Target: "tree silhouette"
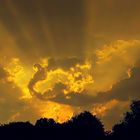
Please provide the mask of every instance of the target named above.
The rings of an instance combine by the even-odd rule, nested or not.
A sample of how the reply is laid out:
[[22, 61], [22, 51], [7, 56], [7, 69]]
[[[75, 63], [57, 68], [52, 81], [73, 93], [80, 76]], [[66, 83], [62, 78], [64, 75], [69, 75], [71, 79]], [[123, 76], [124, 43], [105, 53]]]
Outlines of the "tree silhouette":
[[41, 118], [41, 119], [36, 121], [35, 127], [37, 128], [46, 129], [51, 129], [55, 127], [56, 123], [53, 119]]
[[57, 139], [57, 134], [59, 130], [58, 131], [57, 126], [60, 125], [53, 120], [53, 119], [42, 118], [38, 120], [37, 120], [35, 125], [36, 137], [37, 138], [38, 136], [38, 139], [45, 139], [43, 138], [54, 140], [52, 139]]
[[86, 111], [74, 117], [70, 120], [64, 123], [60, 124], [61, 123], [57, 123], [52, 119], [42, 118], [36, 121], [35, 125], [33, 125], [29, 122], [13, 122], [8, 124], [0, 125], [0, 139], [9, 140], [9, 139], [16, 140], [24, 140], [28, 139], [39, 140], [87, 140], [140, 140], [140, 101], [133, 101], [131, 105], [130, 106], [130, 111], [125, 113], [124, 118], [120, 123], [115, 125], [112, 130], [112, 132], [108, 131], [105, 132], [104, 129], [103, 125], [100, 120], [93, 115], [89, 112]]
[[124, 118], [121, 123], [114, 126], [113, 129], [112, 139], [117, 140], [127, 139], [128, 140], [130, 139], [133, 140], [133, 139], [136, 140], [134, 139], [139, 140], [140, 138], [140, 101], [133, 101], [131, 105], [130, 104], [130, 109], [131, 111], [126, 113], [124, 117]]
[[32, 139], [33, 137], [32, 138], [33, 134], [33, 125], [31, 123], [27, 122], [14, 122], [12, 123], [11, 123], [3, 125], [0, 126], [0, 139], [2, 138], [6, 140], [11, 139], [17, 140], [20, 139]]
[[[100, 140], [104, 139], [104, 129], [102, 124], [99, 119], [98, 119], [89, 112], [86, 111], [74, 117], [69, 121], [66, 123], [65, 124], [66, 128], [65, 131], [68, 128], [71, 133], [73, 133], [73, 135], [71, 136], [78, 136], [77, 139], [84, 139], [88, 140], [93, 139], [100, 139]], [[71, 138], [75, 139], [73, 137]]]

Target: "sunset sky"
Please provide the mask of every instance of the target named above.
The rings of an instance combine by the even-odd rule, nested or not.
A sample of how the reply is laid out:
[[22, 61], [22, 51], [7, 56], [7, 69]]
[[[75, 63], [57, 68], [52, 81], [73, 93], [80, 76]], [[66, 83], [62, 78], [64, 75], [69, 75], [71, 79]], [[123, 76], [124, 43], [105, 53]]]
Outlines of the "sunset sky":
[[79, 112], [87, 110], [98, 116], [104, 124], [106, 129], [110, 129], [116, 123], [120, 121], [124, 113], [129, 110], [129, 105], [133, 99], [140, 99], [140, 12], [140, 0], [2, 0], [0, 3], [0, 123], [6, 123], [10, 121], [30, 121], [33, 123], [38, 119], [42, 117], [54, 118], [57, 122], [62, 122], [66, 121]]

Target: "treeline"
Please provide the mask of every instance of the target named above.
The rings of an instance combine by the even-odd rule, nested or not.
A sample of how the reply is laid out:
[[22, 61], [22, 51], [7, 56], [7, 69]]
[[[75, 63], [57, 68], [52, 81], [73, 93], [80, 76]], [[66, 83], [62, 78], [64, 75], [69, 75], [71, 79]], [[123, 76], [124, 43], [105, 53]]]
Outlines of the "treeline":
[[8, 124], [0, 125], [0, 140], [23, 140], [21, 139], [26, 140], [28, 139], [33, 140], [140, 140], [140, 101], [133, 101], [133, 102], [130, 107], [131, 111], [126, 113], [125, 112], [124, 118], [120, 123], [115, 125], [112, 129], [112, 132], [106, 132], [103, 125], [99, 119], [95, 116], [94, 116], [89, 112], [84, 112], [74, 117], [70, 120], [62, 124], [58, 123], [56, 123], [53, 119], [49, 119], [43, 118], [39, 120], [36, 121], [35, 125], [34, 125], [29, 122], [13, 122]]

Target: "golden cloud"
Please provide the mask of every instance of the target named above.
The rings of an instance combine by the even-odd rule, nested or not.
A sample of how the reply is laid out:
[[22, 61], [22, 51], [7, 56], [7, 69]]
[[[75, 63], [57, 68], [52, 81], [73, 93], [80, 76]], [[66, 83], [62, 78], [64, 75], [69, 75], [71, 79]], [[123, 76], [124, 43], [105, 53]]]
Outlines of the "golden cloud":
[[[29, 118], [33, 121], [39, 117], [52, 117], [56, 120], [60, 122], [66, 121], [76, 113], [80, 111], [87, 110], [93, 111], [93, 114], [97, 114], [98, 116], [105, 117], [108, 111], [117, 106], [119, 101], [115, 99], [106, 100], [104, 104], [101, 104], [102, 96], [100, 92], [104, 92], [104, 97], [109, 95], [107, 95], [106, 91], [111, 91], [116, 83], [125, 79], [130, 79], [132, 76], [132, 69], [140, 59], [139, 52], [140, 54], [140, 41], [136, 40], [125, 41], [123, 40], [119, 40], [103, 46], [97, 49], [92, 54], [94, 58], [87, 56], [84, 60], [79, 58], [75, 58], [61, 59], [53, 60], [49, 58], [39, 58], [37, 62], [33, 65], [27, 65], [18, 58], [13, 58], [11, 59], [5, 58], [6, 61], [1, 61], [2, 68], [0, 71], [0, 75], [1, 79], [5, 79], [0, 90], [5, 92], [4, 93], [8, 92], [8, 88], [6, 89], [7, 84], [11, 84], [10, 88], [14, 89], [18, 89], [18, 96], [12, 98], [13, 101], [21, 102], [24, 105], [18, 108], [15, 107], [14, 112], [9, 115], [7, 120], [17, 120]], [[6, 100], [8, 101], [9, 99], [5, 93], [3, 96], [0, 96], [0, 100], [1, 104]], [[34, 118], [31, 117], [31, 115], [27, 115], [26, 112], [33, 110]], [[65, 66], [68, 61], [67, 67]]]

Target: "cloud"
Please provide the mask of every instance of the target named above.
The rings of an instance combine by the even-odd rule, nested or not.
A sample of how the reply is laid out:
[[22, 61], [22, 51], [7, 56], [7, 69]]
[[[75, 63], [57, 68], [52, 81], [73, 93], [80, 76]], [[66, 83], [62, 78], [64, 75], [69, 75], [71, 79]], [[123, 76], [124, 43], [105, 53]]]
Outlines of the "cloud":
[[136, 67], [138, 68], [133, 68], [132, 72], [130, 73], [132, 73], [131, 78], [127, 79], [121, 81], [115, 85], [114, 86], [111, 91], [108, 91], [107, 94], [106, 98], [111, 99], [115, 98], [116, 99], [122, 101], [135, 100], [140, 98], [140, 94], [139, 93], [140, 89], [139, 85], [140, 79], [139, 72], [140, 74], [139, 70], [140, 72], [140, 67]]
[[[63, 92], [64, 87], [60, 90], [56, 96], [50, 99], [50, 101], [53, 101], [58, 103], [63, 104], [69, 105], [75, 108], [73, 113], [78, 113], [79, 111], [88, 110], [93, 111], [93, 114], [97, 113], [97, 116], [100, 117], [105, 124], [107, 129], [108, 128], [112, 129], [111, 128], [113, 124], [118, 122], [123, 117], [123, 113], [127, 110], [131, 100], [140, 98], [139, 97], [139, 90], [140, 90], [138, 85], [139, 81], [139, 67], [136, 68], [137, 64], [139, 61], [140, 44], [138, 40], [127, 41], [119, 40], [104, 46], [96, 51], [96, 63], [92, 63], [92, 74], [94, 82], [88, 90], [84, 90], [79, 94], [74, 93], [70, 93], [66, 96]], [[77, 111], [76, 107], [80, 107]], [[54, 87], [54, 91], [59, 91], [55, 89]], [[110, 118], [114, 118], [115, 119], [110, 119]]]
[[0, 69], [0, 115], [0, 123], [6, 123], [10, 121], [27, 120], [33, 121], [39, 117], [38, 112], [35, 108], [32, 102], [28, 100], [21, 99], [23, 95], [24, 94], [22, 90], [11, 78], [10, 72], [6, 71], [5, 67], [1, 66]]
[[[93, 53], [94, 60], [91, 58], [80, 59], [77, 57], [73, 57], [64, 59], [46, 58], [40, 58], [34, 66], [34, 73], [32, 69], [32, 66], [28, 67], [18, 58], [14, 58], [9, 62], [5, 61], [1, 64], [4, 66], [0, 68], [0, 78], [2, 83], [0, 88], [2, 93], [0, 98], [1, 106], [4, 107], [8, 106], [5, 112], [2, 108], [1, 110], [3, 115], [1, 118], [2, 122], [9, 120], [29, 120], [33, 121], [38, 118], [44, 116], [48, 117], [53, 116], [57, 121], [57, 118], [62, 121], [67, 119], [71, 116], [81, 111], [88, 110], [93, 111], [93, 108], [97, 108], [96, 111], [98, 116], [102, 118], [108, 126], [111, 125], [108, 118], [110, 113], [111, 115], [116, 105], [119, 111], [120, 105], [112, 103], [112, 99], [122, 103], [128, 102], [132, 99], [139, 98], [139, 93], [138, 95], [139, 88], [137, 83], [139, 83], [139, 78], [138, 74], [139, 68], [135, 68], [138, 64], [139, 60], [139, 55], [140, 49], [138, 40], [133, 40], [129, 41], [119, 40], [103, 46], [95, 51]], [[60, 117], [57, 111], [47, 111], [50, 106], [58, 109], [59, 112], [64, 113], [63, 107], [64, 108], [68, 109], [69, 114], [65, 119]], [[104, 116], [100, 116], [100, 105], [106, 107], [105, 111], [102, 107]], [[120, 116], [112, 121], [113, 122], [120, 119]], [[32, 111], [33, 117], [28, 113]], [[127, 104], [124, 108], [124, 110], [127, 109]], [[22, 96], [26, 94], [28, 96]]]
[[70, 67], [68, 71], [67, 69], [66, 71], [60, 68], [55, 68], [57, 69], [52, 70], [48, 67], [43, 67], [39, 64], [35, 64], [35, 67], [37, 67], [37, 70], [33, 77], [30, 81], [28, 85], [28, 87], [32, 95], [34, 95], [39, 98], [43, 100], [50, 100], [61, 94], [63, 96], [66, 98], [66, 96], [72, 93], [79, 94], [89, 85], [93, 83], [93, 81], [92, 76], [91, 76], [89, 71], [91, 66], [87, 63], [86, 65], [86, 63], [82, 65], [78, 64], [73, 67]]
[[60, 58], [56, 59], [52, 58], [48, 59], [48, 69], [53, 70], [59, 68], [61, 68], [65, 70], [69, 70], [72, 66], [73, 67], [78, 64], [84, 64], [85, 61], [84, 58], [72, 57], [67, 57], [63, 58]]
[[[28, 86], [31, 94], [36, 96], [42, 100], [49, 100], [64, 104], [75, 106], [88, 106], [98, 102], [108, 101], [110, 97], [104, 92], [109, 92], [115, 84], [122, 80], [130, 78], [130, 71], [136, 64], [139, 61], [140, 43], [138, 40], [131, 40], [129, 41], [119, 40], [106, 45], [96, 50], [93, 56], [95, 56], [95, 60], [89, 59], [85, 59], [85, 61], [80, 61], [76, 58], [64, 59], [47, 59], [46, 65], [42, 64], [34, 64], [37, 70], [33, 77], [30, 81]], [[61, 90], [58, 90], [59, 85]], [[118, 99], [116, 96], [114, 99]]]
[[[89, 109], [95, 104], [106, 104], [112, 100], [118, 100], [118, 102], [126, 102], [130, 99], [139, 98], [137, 84], [139, 80], [135, 78], [140, 76], [132, 69], [135, 68], [140, 59], [140, 37], [139, 39], [140, 29], [139, 25], [140, 23], [139, 15], [140, 11], [140, 5], [138, 0], [101, 0], [66, 0], [39, 0], [29, 1], [19, 0], [21, 1], [16, 0], [12, 1], [2, 1], [0, 7], [0, 28], [1, 32], [0, 37], [0, 47], [1, 51], [0, 56], [0, 64], [2, 65], [0, 68], [0, 94], [0, 101], [4, 107], [9, 106], [8, 110], [12, 110], [11, 107], [15, 109], [14, 113], [6, 114], [9, 111], [3, 111], [3, 119], [5, 120], [10, 118], [15, 119], [23, 119], [28, 118], [32, 119], [28, 112], [31, 111], [34, 116], [42, 116], [41, 108], [55, 107], [62, 111], [64, 106], [69, 109], [71, 114], [80, 110]], [[54, 116], [52, 112], [50, 114], [46, 111], [47, 116]], [[17, 109], [18, 103], [24, 106]], [[38, 107], [34, 106], [37, 101]], [[35, 66], [35, 71], [31, 68]], [[114, 111], [110, 109], [110, 114]], [[134, 72], [134, 76], [130, 74]], [[129, 92], [133, 92], [133, 95]]]
[[129, 77], [129, 72], [136, 64], [140, 59], [139, 52], [140, 54], [140, 41], [138, 40], [131, 40], [127, 41], [123, 40], [119, 40], [112, 42], [109, 44], [107, 44], [100, 48], [95, 51], [95, 56], [96, 54], [95, 61], [93, 64], [93, 68], [94, 85], [92, 89], [92, 93], [94, 90], [96, 93], [98, 92], [110, 90], [114, 84], [120, 81]]

